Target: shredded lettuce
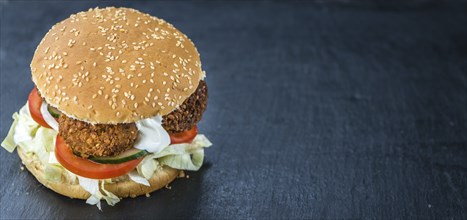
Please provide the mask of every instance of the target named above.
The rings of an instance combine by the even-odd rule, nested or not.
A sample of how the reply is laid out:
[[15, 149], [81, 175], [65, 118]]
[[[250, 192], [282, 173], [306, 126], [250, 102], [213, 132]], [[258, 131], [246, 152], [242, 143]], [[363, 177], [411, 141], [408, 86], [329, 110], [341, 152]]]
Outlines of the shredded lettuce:
[[53, 182], [58, 183], [62, 181], [62, 177], [63, 169], [61, 166], [50, 164], [48, 164], [45, 169], [44, 176], [46, 180]]
[[203, 162], [204, 158], [204, 148], [209, 147], [213, 144], [203, 135], [197, 135], [191, 144], [176, 144], [169, 147], [165, 149], [165, 152], [161, 152], [161, 156], [159, 159], [160, 163], [176, 169], [189, 170], [197, 171], [201, 166]]
[[107, 204], [113, 206], [120, 201], [120, 198], [119, 198], [114, 194], [109, 191], [106, 190], [104, 186], [105, 182], [106, 181], [101, 181], [101, 188], [105, 195], [103, 195], [103, 198], [106, 200]]
[[155, 155], [153, 154], [149, 154], [151, 155], [147, 155], [137, 167], [137, 172], [145, 178], [148, 179], [150, 179], [155, 171], [162, 168], [158, 161], [156, 160], [155, 159]]
[[147, 179], [139, 175], [137, 171], [134, 170], [129, 173], [128, 174], [129, 178], [133, 181], [140, 184], [147, 186], [150, 186], [150, 184]]
[[[101, 205], [100, 200], [104, 199], [107, 203], [109, 205], [113, 206], [121, 200], [114, 194], [106, 190], [104, 186], [105, 182], [106, 181], [102, 181], [96, 179], [91, 179], [79, 176], [76, 177], [78, 177], [80, 186], [92, 195], [86, 200], [86, 203], [92, 205], [96, 205], [101, 211]], [[101, 183], [99, 187], [99, 181]]]
[[[2, 147], [12, 153], [18, 145], [26, 154], [35, 154], [45, 167], [44, 177], [49, 181], [56, 182], [64, 181], [63, 175], [70, 177], [71, 181], [74, 183], [78, 180], [79, 185], [91, 194], [86, 203], [94, 205], [101, 209], [101, 200], [105, 200], [110, 205], [114, 205], [120, 201], [118, 197], [104, 188], [104, 184], [113, 182], [110, 179], [104, 180], [91, 179], [78, 176], [72, 173], [60, 165], [55, 156], [54, 149], [57, 132], [54, 130], [45, 128], [36, 123], [32, 118], [27, 103], [19, 112], [13, 114], [13, 123], [9, 131], [7, 136], [1, 144]], [[157, 153], [151, 153], [144, 158], [137, 168], [128, 174], [129, 179], [137, 183], [148, 186], [151, 184], [148, 181], [157, 170], [162, 169], [163, 165], [182, 170], [197, 170], [201, 167], [204, 157], [204, 149], [213, 144], [203, 135], [197, 135], [191, 143], [176, 144], [167, 146]]]
[[13, 116], [14, 121], [6, 138], [2, 143], [2, 147], [11, 152], [19, 145], [25, 153], [32, 153], [36, 154], [41, 162], [45, 165], [48, 163], [49, 157], [49, 152], [53, 152], [54, 147], [55, 143], [55, 139], [57, 132], [53, 130], [42, 127], [35, 122], [30, 115], [28, 105], [24, 105], [19, 112], [20, 113], [15, 113]]
[[29, 113], [28, 104], [24, 105], [18, 113], [14, 113], [12, 117], [14, 121], [7, 135], [7, 136], [1, 144], [1, 146], [11, 153], [17, 146], [20, 142], [27, 141], [31, 140], [35, 134], [39, 126], [31, 117]]
[[199, 170], [203, 162], [204, 156], [204, 148], [210, 147], [213, 144], [203, 135], [197, 135], [191, 143], [187, 143], [170, 145], [162, 150], [161, 152], [155, 154], [151, 154], [145, 157], [142, 162], [138, 165], [137, 169], [138, 173], [147, 179], [151, 178], [151, 177], [156, 170], [160, 169], [162, 165], [166, 165], [173, 168], [184, 170], [192, 170], [194, 171]]
[[40, 126], [40, 125], [35, 122], [30, 115], [28, 105], [24, 105], [19, 112], [15, 121], [17, 120], [17, 124], [15, 128], [15, 130], [13, 134], [13, 138], [15, 143], [18, 144], [24, 141], [28, 141], [33, 139], [37, 130]]
[[8, 152], [12, 153], [16, 147], [16, 143], [14, 140], [14, 135], [16, 127], [18, 123], [18, 113], [14, 113], [13, 117], [12, 117], [14, 121], [8, 132], [7, 136], [1, 144], [1, 146], [7, 150]]

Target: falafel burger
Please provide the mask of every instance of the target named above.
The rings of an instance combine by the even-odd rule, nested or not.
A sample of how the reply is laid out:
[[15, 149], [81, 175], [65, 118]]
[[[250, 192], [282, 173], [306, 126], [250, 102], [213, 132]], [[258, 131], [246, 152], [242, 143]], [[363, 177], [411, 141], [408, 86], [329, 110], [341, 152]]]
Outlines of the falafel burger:
[[167, 185], [186, 170], [196, 171], [202, 166], [205, 148], [212, 144], [204, 135], [198, 134], [197, 126], [207, 105], [207, 86], [204, 80], [205, 76], [196, 47], [188, 37], [166, 21], [132, 9], [108, 7], [103, 9], [97, 8], [75, 14], [52, 27], [38, 45], [31, 63], [32, 80], [36, 84], [29, 95], [27, 104], [13, 116], [14, 122], [1, 146], [10, 152], [16, 150], [27, 169], [46, 187], [60, 194], [73, 198], [84, 199], [87, 203], [101, 207], [100, 201], [104, 200], [110, 205], [114, 205], [123, 198], [146, 195]]

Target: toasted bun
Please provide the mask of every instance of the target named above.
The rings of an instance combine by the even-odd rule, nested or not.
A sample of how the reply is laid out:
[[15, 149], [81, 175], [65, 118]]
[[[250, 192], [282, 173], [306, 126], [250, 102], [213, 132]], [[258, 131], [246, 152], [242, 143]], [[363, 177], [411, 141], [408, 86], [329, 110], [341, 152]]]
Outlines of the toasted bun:
[[[27, 154], [18, 147], [17, 151], [23, 163], [31, 173], [35, 176], [38, 181], [48, 188], [62, 195], [72, 198], [76, 198], [85, 200], [89, 198], [90, 194], [79, 185], [77, 181], [71, 181], [70, 177], [66, 173], [62, 175], [62, 181], [57, 183], [46, 180], [44, 176], [45, 168], [35, 154]], [[169, 167], [164, 167], [163, 169], [153, 174], [153, 176], [148, 180], [151, 186], [150, 187], [139, 184], [129, 180], [120, 181], [113, 183], [106, 183], [104, 188], [121, 198], [134, 197], [155, 191], [167, 185], [175, 179], [180, 171]]]
[[36, 49], [31, 65], [32, 78], [41, 94], [49, 104], [57, 108], [70, 117], [92, 123], [111, 124], [136, 121], [157, 115], [165, 115], [173, 111], [189, 96], [194, 92], [204, 75], [201, 66], [199, 55], [193, 43], [188, 37], [168, 23], [161, 19], [145, 14], [133, 9], [108, 7], [103, 9], [97, 8], [75, 14], [52, 27]]

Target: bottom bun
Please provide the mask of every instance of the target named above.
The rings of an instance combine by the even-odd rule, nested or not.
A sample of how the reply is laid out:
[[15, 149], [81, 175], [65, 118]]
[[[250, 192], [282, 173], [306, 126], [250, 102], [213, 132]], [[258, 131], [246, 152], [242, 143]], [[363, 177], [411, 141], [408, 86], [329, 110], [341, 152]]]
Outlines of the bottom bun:
[[[72, 198], [76, 198], [85, 200], [89, 198], [90, 194], [81, 187], [78, 183], [78, 181], [71, 181], [71, 178], [66, 173], [62, 174], [62, 182], [53, 182], [45, 179], [44, 175], [45, 167], [35, 154], [27, 154], [18, 146], [17, 151], [23, 163], [27, 168], [36, 178], [43, 185], [59, 194]], [[118, 181], [111, 183], [105, 183], [105, 189], [111, 192], [120, 198], [135, 197], [149, 193], [159, 189], [167, 185], [175, 179], [179, 175], [179, 170], [165, 166], [160, 170], [155, 172], [149, 180], [150, 186], [146, 186], [135, 182], [129, 179]]]

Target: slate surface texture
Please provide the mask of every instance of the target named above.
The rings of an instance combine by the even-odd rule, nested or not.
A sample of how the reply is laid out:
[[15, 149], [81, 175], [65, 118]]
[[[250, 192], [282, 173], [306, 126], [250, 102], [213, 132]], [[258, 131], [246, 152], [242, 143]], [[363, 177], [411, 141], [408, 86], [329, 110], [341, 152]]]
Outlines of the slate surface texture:
[[210, 95], [208, 109], [198, 129], [215, 143], [206, 153], [205, 164], [199, 172], [188, 172], [190, 179], [177, 179], [170, 187], [154, 193], [148, 198], [125, 199], [114, 207], [103, 205], [103, 212], [78, 200], [73, 200], [56, 194], [39, 184], [28, 172], [20, 170], [20, 159], [0, 148], [0, 218], [86, 218], [227, 219], [262, 218], [271, 219], [336, 218], [391, 219], [398, 218], [467, 219], [467, 3], [460, 1], [349, 1], [316, 2], [296, 1], [195, 1], [125, 1], [29, 1], [1, 0], [0, 138], [5, 137], [10, 126], [12, 113], [20, 109], [33, 85], [30, 79], [29, 63], [37, 44], [52, 25], [73, 13], [93, 7], [111, 5], [132, 7], [165, 19], [187, 34], [197, 44], [206, 72]]

